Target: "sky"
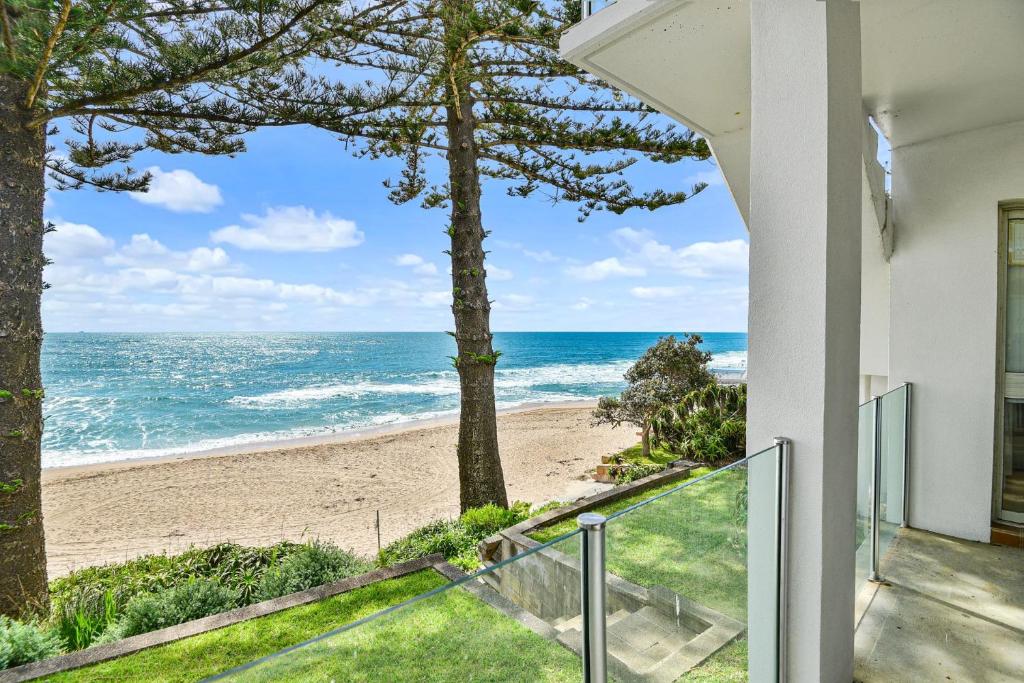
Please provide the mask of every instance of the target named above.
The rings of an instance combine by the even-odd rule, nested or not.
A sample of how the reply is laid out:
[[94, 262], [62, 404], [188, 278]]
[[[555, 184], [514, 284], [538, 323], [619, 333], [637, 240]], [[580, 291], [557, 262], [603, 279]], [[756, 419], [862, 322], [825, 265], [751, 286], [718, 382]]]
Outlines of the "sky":
[[[90, 189], [48, 192], [45, 214], [57, 229], [45, 237], [45, 252], [54, 263], [46, 268], [43, 319], [45, 331], [176, 332], [233, 331], [436, 331], [452, 329], [445, 209], [422, 209], [417, 200], [398, 207], [390, 202], [382, 182], [400, 170], [399, 161], [358, 159], [330, 134], [306, 127], [262, 130], [247, 137], [247, 151], [234, 158], [143, 153], [132, 164], [154, 173], [148, 194], [100, 193]], [[670, 164], [645, 164], [627, 171], [627, 178], [642, 188], [682, 189], [704, 180], [710, 187], [683, 204], [651, 212], [635, 210], [619, 215], [598, 211], [581, 224], [574, 204], [553, 204], [539, 193], [525, 199], [508, 197], [500, 184], [484, 181], [483, 222], [489, 231], [488, 284], [493, 304], [491, 328], [497, 331], [637, 331], [641, 330], [742, 331], [746, 329], [748, 234], [714, 161]]]

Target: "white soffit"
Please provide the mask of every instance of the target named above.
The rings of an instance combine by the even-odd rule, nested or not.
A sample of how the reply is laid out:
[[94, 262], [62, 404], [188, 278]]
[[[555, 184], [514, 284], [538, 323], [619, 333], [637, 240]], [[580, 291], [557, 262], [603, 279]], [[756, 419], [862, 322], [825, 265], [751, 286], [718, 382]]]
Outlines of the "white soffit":
[[621, 88], [690, 128], [712, 137], [744, 129], [749, 125], [750, 18], [748, 0], [619, 0], [566, 32], [562, 37], [561, 52], [567, 60]]
[[[866, 112], [871, 113], [892, 145], [898, 147], [964, 131], [1024, 120], [1024, 0], [860, 0], [862, 19], [863, 94]], [[619, 0], [566, 32], [561, 39], [563, 57], [630, 93], [691, 128], [713, 138], [749, 127], [750, 80], [750, 0]]]
[[863, 93], [865, 104], [894, 148], [947, 135], [1024, 119], [1024, 0], [861, 0], [862, 26]]

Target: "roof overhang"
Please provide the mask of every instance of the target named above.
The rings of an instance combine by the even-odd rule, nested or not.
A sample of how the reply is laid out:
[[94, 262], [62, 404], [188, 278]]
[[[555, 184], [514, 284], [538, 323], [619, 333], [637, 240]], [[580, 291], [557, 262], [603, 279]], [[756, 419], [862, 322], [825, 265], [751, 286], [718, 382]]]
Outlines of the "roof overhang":
[[[894, 149], [965, 131], [1024, 120], [1024, 0], [861, 0], [863, 90], [864, 113], [873, 117]], [[706, 137], [745, 218], [749, 180], [750, 69], [750, 0], [619, 0], [568, 30], [562, 37], [561, 48], [564, 58], [640, 99]]]

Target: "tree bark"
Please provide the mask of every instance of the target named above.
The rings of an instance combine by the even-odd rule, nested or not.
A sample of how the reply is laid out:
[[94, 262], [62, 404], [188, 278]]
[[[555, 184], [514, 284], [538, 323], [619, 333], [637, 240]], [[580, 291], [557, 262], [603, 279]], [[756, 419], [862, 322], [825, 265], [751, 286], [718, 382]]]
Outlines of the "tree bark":
[[48, 608], [47, 574], [41, 501], [42, 386], [40, 368], [42, 333], [40, 304], [43, 287], [43, 206], [44, 198], [45, 130], [41, 127], [29, 128], [30, 113], [21, 106], [27, 94], [27, 83], [0, 73], [0, 391], [0, 494], [0, 613], [13, 616]]
[[[461, 82], [457, 67], [448, 90], [447, 118], [449, 179], [451, 198], [451, 224], [450, 228], [454, 318], [457, 353], [455, 364], [460, 378], [461, 400], [458, 447], [461, 510], [492, 503], [506, 508], [508, 504], [498, 446], [494, 386], [495, 367], [497, 360], [492, 344], [493, 336], [490, 330], [490, 304], [487, 291], [483, 244], [485, 237], [482, 221], [477, 151], [474, 138], [475, 126], [472, 101], [467, 83]], [[459, 63], [463, 55], [449, 53], [453, 63]], [[456, 16], [464, 9], [457, 6], [450, 16]]]
[[649, 458], [651, 454], [651, 424], [643, 426], [641, 435], [642, 439], [641, 441], [642, 445], [642, 454], [644, 458]]

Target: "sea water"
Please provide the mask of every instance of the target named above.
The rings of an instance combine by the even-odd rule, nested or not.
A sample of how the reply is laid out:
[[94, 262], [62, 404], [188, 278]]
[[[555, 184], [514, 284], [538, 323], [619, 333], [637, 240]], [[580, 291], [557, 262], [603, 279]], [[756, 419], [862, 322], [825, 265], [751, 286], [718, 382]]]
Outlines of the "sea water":
[[[45, 336], [42, 365], [45, 387], [43, 457], [44, 468], [170, 455], [255, 443], [351, 432], [420, 419], [458, 414], [459, 381], [449, 357], [455, 354], [454, 340], [442, 333], [335, 333], [135, 334], [50, 333]], [[623, 372], [664, 333], [496, 333], [494, 346], [504, 352], [496, 369], [496, 399], [499, 410], [530, 404], [584, 400], [617, 393], [624, 388]], [[712, 368], [721, 375], [742, 376], [746, 368], [746, 333], [702, 333], [704, 348], [713, 354]]]

